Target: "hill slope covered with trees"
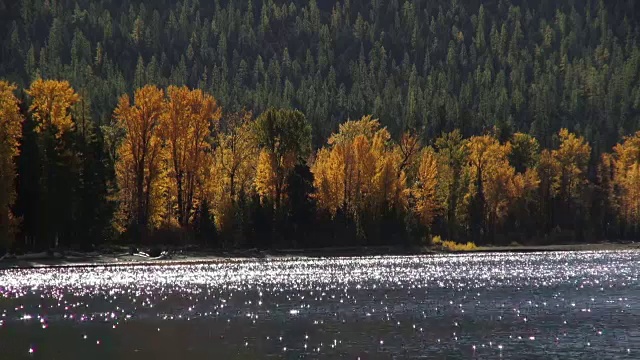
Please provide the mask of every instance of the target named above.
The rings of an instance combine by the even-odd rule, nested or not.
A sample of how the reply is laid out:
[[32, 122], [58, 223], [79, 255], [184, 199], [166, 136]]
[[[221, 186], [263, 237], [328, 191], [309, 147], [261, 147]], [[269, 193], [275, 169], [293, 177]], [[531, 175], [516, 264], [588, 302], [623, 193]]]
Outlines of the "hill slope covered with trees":
[[640, 6], [634, 1], [357, 1], [176, 1], [0, 0], [0, 70], [3, 118], [1, 163], [0, 238], [11, 232], [30, 246], [75, 245], [125, 235], [144, 239], [180, 228], [190, 235], [237, 246], [312, 245], [385, 243], [439, 234], [455, 240], [471, 239], [481, 242], [508, 242], [512, 238], [545, 238], [552, 234], [565, 240], [628, 237], [638, 232], [640, 212], [637, 138], [640, 125]]
[[467, 137], [498, 125], [505, 132], [517, 130], [532, 133], [546, 146], [561, 127], [582, 133], [599, 151], [609, 149], [623, 135], [638, 129], [640, 111], [639, 34], [640, 6], [636, 1], [433, 1], [415, 0], [363, 1], [347, 0], [334, 2], [262, 0], [242, 1], [154, 1], [23, 0], [0, 2], [2, 45], [0, 75], [25, 88], [37, 77], [68, 79], [90, 104], [92, 119], [102, 124], [108, 123], [119, 96], [147, 84], [187, 86], [202, 89], [214, 95], [225, 109], [236, 110], [245, 107], [259, 114], [268, 107], [295, 107], [305, 113], [313, 125], [314, 144], [319, 147], [342, 121], [372, 114], [396, 136], [408, 128], [416, 128], [428, 139], [457, 128]]

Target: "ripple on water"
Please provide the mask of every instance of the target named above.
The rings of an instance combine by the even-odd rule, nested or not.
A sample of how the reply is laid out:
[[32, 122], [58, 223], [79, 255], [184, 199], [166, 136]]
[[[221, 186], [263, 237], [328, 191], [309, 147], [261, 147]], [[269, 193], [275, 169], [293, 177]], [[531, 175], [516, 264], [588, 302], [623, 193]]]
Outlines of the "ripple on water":
[[354, 258], [302, 258], [239, 260], [194, 265], [109, 267], [5, 270], [0, 275], [0, 352], [18, 357], [28, 354], [66, 356], [90, 355], [94, 358], [156, 358], [221, 356], [225, 358], [284, 357], [305, 355], [362, 358], [397, 356], [494, 357], [525, 358], [540, 356], [632, 358], [640, 348], [640, 332], [637, 327], [639, 293], [638, 280], [640, 253], [635, 251], [606, 251], [602, 252], [553, 252], [526, 254], [482, 254], [427, 256], [385, 256]]

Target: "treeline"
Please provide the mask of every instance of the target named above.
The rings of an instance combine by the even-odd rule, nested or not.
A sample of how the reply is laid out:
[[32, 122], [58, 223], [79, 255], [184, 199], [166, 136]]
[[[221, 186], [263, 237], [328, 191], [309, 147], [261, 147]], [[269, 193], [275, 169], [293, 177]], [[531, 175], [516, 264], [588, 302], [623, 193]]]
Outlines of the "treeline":
[[381, 245], [420, 244], [437, 235], [458, 241], [472, 240], [480, 244], [505, 244], [513, 241], [546, 243], [628, 238], [640, 235], [640, 131], [623, 139], [609, 152], [595, 158], [592, 146], [581, 136], [563, 128], [552, 137], [552, 147], [543, 147], [534, 136], [517, 132], [507, 137], [496, 127], [479, 136], [464, 137], [457, 129], [425, 142], [412, 130], [395, 137], [371, 115], [344, 122], [319, 151], [312, 148], [312, 127], [302, 111], [270, 108], [255, 117], [250, 111], [226, 112], [213, 96], [199, 89], [171, 86], [165, 89], [150, 84], [121, 96], [112, 114], [115, 123], [103, 129], [86, 120], [86, 103], [67, 81], [37, 79], [25, 92], [26, 103], [19, 102], [15, 86], [0, 80], [0, 237], [3, 245], [33, 248], [61, 247], [87, 247], [107, 241], [131, 241], [147, 243], [196, 243], [218, 247], [310, 247], [340, 245]]
[[36, 78], [67, 79], [83, 98], [92, 122], [108, 126], [119, 96], [150, 83], [161, 88], [186, 85], [212, 94], [224, 108], [233, 113], [245, 107], [258, 115], [269, 107], [301, 109], [311, 124], [313, 147], [321, 147], [342, 121], [372, 114], [395, 138], [412, 128], [421, 139], [431, 139], [458, 128], [465, 138], [497, 128], [504, 138], [517, 131], [534, 135], [544, 147], [553, 147], [554, 137], [562, 127], [585, 137], [597, 155], [610, 149], [624, 135], [639, 130], [640, 102], [640, 69], [639, 28], [640, 3], [633, 0], [536, 1], [518, 0], [387, 0], [293, 1], [289, 0], [213, 1], [189, 0], [125, 1], [65, 0], [0, 0], [0, 76], [25, 88]]

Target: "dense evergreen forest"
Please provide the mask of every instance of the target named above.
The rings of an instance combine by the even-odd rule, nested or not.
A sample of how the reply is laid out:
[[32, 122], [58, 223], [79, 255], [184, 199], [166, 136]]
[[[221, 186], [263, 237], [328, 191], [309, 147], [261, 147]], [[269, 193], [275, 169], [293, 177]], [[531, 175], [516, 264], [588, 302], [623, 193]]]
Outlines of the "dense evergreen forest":
[[506, 1], [346, 0], [334, 2], [264, 0], [243, 2], [225, 1], [0, 0], [0, 88], [3, 98], [0, 110], [0, 239], [13, 239], [17, 247], [80, 246], [111, 240], [202, 242], [217, 246], [315, 246], [345, 244], [391, 244], [421, 242], [435, 234], [458, 241], [470, 239], [480, 243], [580, 241], [638, 236], [640, 228], [640, 143], [640, 61], [640, 5], [635, 1]]

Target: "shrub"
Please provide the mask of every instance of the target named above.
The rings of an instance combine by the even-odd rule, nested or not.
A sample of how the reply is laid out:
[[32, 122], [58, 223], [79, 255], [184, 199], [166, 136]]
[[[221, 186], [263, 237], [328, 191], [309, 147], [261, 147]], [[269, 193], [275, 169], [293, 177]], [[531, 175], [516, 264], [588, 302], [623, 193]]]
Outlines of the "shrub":
[[477, 248], [476, 244], [472, 242], [468, 242], [465, 244], [456, 243], [456, 242], [448, 240], [444, 240], [439, 236], [434, 236], [432, 239], [432, 244], [435, 246], [440, 246], [444, 250], [457, 252], [455, 251], [469, 251], [474, 250]]

